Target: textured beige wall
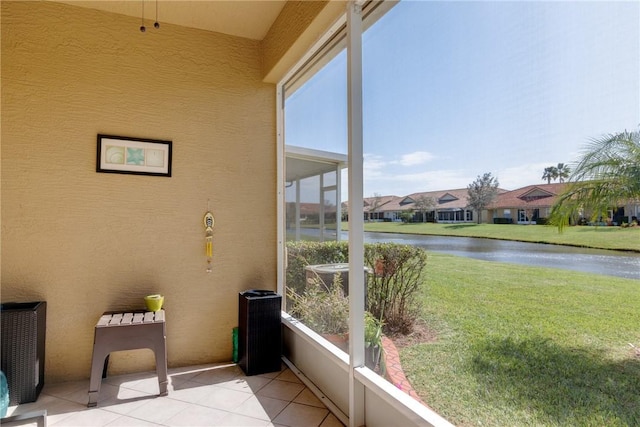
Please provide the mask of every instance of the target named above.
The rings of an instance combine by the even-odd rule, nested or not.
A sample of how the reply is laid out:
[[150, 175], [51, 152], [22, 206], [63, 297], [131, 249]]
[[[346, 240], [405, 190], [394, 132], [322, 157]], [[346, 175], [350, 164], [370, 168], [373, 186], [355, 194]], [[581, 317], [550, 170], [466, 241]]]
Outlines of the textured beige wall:
[[277, 83], [296, 63], [325, 33], [330, 26], [345, 13], [347, 3], [343, 0], [322, 0], [320, 1], [288, 1], [262, 42], [263, 60], [263, 73], [267, 82]]
[[324, 1], [288, 1], [283, 8], [281, 12], [262, 42], [264, 55], [263, 63], [263, 67], [264, 74], [267, 74], [286, 53], [287, 51], [304, 32], [314, 19], [322, 10], [326, 6], [328, 2]]
[[[138, 19], [48, 2], [2, 2], [2, 88], [1, 301], [48, 301], [46, 364], [46, 381], [86, 378], [89, 374], [94, 324], [103, 311], [143, 307], [143, 295], [159, 292], [166, 296], [168, 353], [170, 366], [231, 360], [231, 329], [237, 324], [237, 292], [250, 288], [276, 289], [276, 145], [274, 85], [262, 83], [260, 42], [163, 24], [160, 29], [140, 33]], [[100, 133], [173, 140], [173, 174], [172, 178], [96, 173], [96, 135]], [[153, 360], [150, 350], [116, 353], [112, 359], [112, 373], [152, 368]], [[215, 216], [213, 273], [207, 274], [202, 219], [209, 202]]]

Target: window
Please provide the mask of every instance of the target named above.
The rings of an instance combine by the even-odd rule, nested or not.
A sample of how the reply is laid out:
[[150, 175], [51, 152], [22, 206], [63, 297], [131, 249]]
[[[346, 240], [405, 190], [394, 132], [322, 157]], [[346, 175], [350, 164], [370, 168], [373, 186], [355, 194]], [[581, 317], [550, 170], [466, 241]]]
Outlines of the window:
[[466, 213], [466, 221], [473, 221], [473, 211], [469, 210], [467, 210]]
[[[347, 162], [347, 61], [343, 31], [338, 28], [332, 38], [316, 53], [280, 86], [284, 100], [282, 114], [285, 166], [284, 174], [285, 187], [284, 192], [283, 227], [286, 231], [286, 270], [283, 278], [285, 295], [285, 309], [316, 332], [327, 337], [331, 335], [348, 335], [348, 265], [347, 242], [342, 243], [333, 251], [319, 249], [315, 242], [326, 242], [344, 239], [341, 224], [348, 203], [346, 166]], [[371, 2], [366, 5], [370, 10], [363, 12], [364, 19], [371, 23], [391, 6], [387, 3]], [[369, 211], [362, 209], [363, 215], [373, 220], [383, 220], [386, 214], [378, 210]], [[301, 241], [311, 242], [307, 244], [293, 244]], [[340, 344], [341, 349], [346, 349], [346, 344]]]

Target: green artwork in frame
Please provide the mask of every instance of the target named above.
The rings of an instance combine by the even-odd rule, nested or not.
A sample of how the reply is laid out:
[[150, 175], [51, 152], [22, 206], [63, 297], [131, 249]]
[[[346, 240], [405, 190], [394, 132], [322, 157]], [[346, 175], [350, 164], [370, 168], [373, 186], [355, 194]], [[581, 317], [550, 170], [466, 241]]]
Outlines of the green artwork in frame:
[[98, 134], [97, 141], [97, 162], [96, 171], [104, 173], [115, 173], [160, 176], [171, 177], [172, 151], [172, 141], [119, 136], [113, 135]]

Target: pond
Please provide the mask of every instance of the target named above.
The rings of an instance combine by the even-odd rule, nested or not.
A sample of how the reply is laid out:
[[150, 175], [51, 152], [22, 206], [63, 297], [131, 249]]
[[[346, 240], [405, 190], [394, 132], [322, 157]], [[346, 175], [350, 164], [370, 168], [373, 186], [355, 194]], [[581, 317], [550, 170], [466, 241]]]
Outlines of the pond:
[[[640, 253], [623, 251], [595, 249], [558, 245], [499, 240], [482, 238], [404, 234], [365, 232], [365, 242], [369, 243], [380, 242], [389, 242], [413, 245], [430, 251], [484, 260], [563, 269], [619, 277], [640, 280]], [[318, 233], [316, 229], [306, 229], [305, 234], [316, 237]], [[341, 232], [341, 240], [348, 240], [348, 232]]]
[[[365, 241], [369, 243], [376, 242], [389, 242], [413, 245], [430, 251], [485, 260], [564, 269], [640, 280], [640, 253], [582, 248], [567, 246], [499, 240], [480, 238], [438, 236], [403, 234], [379, 233], [365, 232]], [[347, 238], [347, 234], [343, 232], [343, 239]]]

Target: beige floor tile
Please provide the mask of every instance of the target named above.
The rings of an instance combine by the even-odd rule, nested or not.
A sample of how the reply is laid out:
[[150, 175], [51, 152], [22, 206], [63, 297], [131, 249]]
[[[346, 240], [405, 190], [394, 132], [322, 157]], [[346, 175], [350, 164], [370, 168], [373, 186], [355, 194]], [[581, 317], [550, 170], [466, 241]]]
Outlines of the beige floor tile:
[[224, 411], [197, 405], [191, 405], [165, 422], [166, 425], [173, 426], [186, 426], [190, 427], [205, 426], [211, 426], [216, 424], [225, 417], [229, 415], [229, 413]]
[[157, 378], [156, 371], [146, 371], [144, 372], [139, 372], [127, 374], [117, 375], [108, 376], [102, 380], [103, 384], [106, 383], [119, 386], [126, 386], [130, 387], [137, 383], [141, 381], [148, 380], [153, 378]]
[[259, 376], [272, 379], [276, 378], [283, 370], [287, 369], [286, 365], [283, 364], [281, 367], [282, 368], [278, 371], [271, 372], [257, 375]]
[[243, 403], [253, 396], [248, 393], [226, 389], [218, 386], [214, 386], [209, 388], [202, 398], [198, 399], [198, 404], [212, 408], [227, 411], [232, 411], [239, 407]]
[[298, 383], [302, 383], [298, 377], [289, 369], [288, 368], [284, 370], [275, 378], [278, 380], [293, 382]]
[[233, 413], [225, 417], [216, 425], [220, 426], [229, 427], [233, 426], [250, 427], [254, 426], [259, 427], [265, 427], [271, 424], [267, 421], [263, 420]]
[[336, 416], [331, 413], [330, 412], [321, 424], [320, 427], [344, 427], [344, 425]]
[[207, 370], [232, 365], [228, 363], [219, 363], [217, 364], [208, 364], [188, 366], [173, 368], [168, 368], [168, 375], [171, 377], [178, 377], [186, 379], [189, 379]]
[[[86, 406], [88, 402], [89, 380], [82, 380], [80, 381], [64, 382], [51, 385], [47, 384], [43, 389], [41, 395], [48, 395], [72, 401]], [[117, 387], [114, 386], [103, 381], [100, 388], [99, 401], [107, 399], [114, 395], [117, 391]]]
[[130, 389], [135, 390], [146, 393], [152, 395], [159, 395], [159, 387], [158, 378], [155, 376], [147, 378], [141, 379], [137, 381], [126, 382], [126, 383], [120, 385], [120, 387], [124, 387]]
[[53, 396], [46, 395], [41, 393], [37, 401], [8, 408], [7, 416], [23, 414], [28, 412], [42, 410], [47, 410], [47, 420], [49, 425], [51, 425], [73, 415], [76, 412], [82, 411], [86, 409], [86, 404], [82, 405], [71, 401]]
[[89, 380], [52, 384], [47, 384], [36, 402], [9, 408], [8, 415], [15, 415], [36, 410], [47, 409], [47, 423], [51, 426], [195, 426], [232, 425], [286, 427], [298, 425], [312, 426], [324, 421], [323, 427], [341, 426], [334, 416], [326, 416], [329, 412], [322, 404], [297, 378], [285, 365], [281, 371], [247, 377], [238, 366], [231, 364], [214, 364], [170, 370], [169, 396], [157, 397], [158, 387], [156, 372], [149, 372], [112, 376], [102, 380], [98, 406], [94, 408], [87, 408]]
[[256, 393], [257, 395], [264, 396], [287, 401], [291, 401], [305, 388], [303, 384], [277, 380], [272, 381]]
[[240, 368], [236, 365], [223, 365], [204, 370], [190, 380], [192, 381], [207, 384], [215, 384], [228, 381], [243, 376], [244, 378], [244, 374]]
[[42, 390], [41, 394], [49, 395], [59, 397], [64, 397], [71, 394], [76, 393], [83, 390], [88, 393], [89, 384], [89, 380], [82, 380], [80, 381], [72, 381], [56, 383], [52, 384], [46, 383]]
[[79, 412], [75, 412], [70, 416], [55, 422], [49, 422], [49, 418], [47, 421], [49, 426], [80, 427], [101, 427], [106, 425], [120, 417], [122, 415], [100, 409], [92, 408], [94, 409], [85, 409]]
[[294, 403], [290, 403], [273, 421], [274, 424], [281, 424], [292, 427], [316, 427], [320, 425], [328, 414], [330, 412], [325, 408], [320, 408]]
[[175, 386], [173, 390], [169, 391], [168, 396], [170, 398], [188, 403], [199, 404], [208, 394], [217, 392], [220, 388], [215, 385], [208, 385], [191, 381], [187, 381]]
[[246, 392], [249, 393], [255, 393], [272, 381], [271, 379], [257, 376], [250, 376], [248, 377], [237, 377], [233, 379], [215, 384], [218, 386], [226, 388], [233, 390]]
[[141, 419], [155, 423], [160, 424], [168, 420], [191, 405], [177, 400], [170, 399], [166, 397], [159, 397], [161, 398], [152, 399], [127, 414], [128, 416]]
[[273, 419], [290, 403], [288, 402], [263, 396], [252, 396], [232, 412], [237, 414], [266, 420], [268, 421]]
[[105, 400], [99, 401], [98, 406], [99, 408], [123, 415], [126, 415], [145, 404], [148, 400], [159, 398], [155, 395], [151, 395], [140, 391], [128, 389], [122, 386], [118, 391], [117, 394]]
[[147, 427], [158, 426], [158, 424], [143, 420], [131, 417], [125, 416], [120, 416], [120, 417], [106, 425], [105, 427]]
[[324, 403], [320, 400], [307, 388], [304, 388], [301, 392], [292, 402], [318, 407], [325, 407]]

